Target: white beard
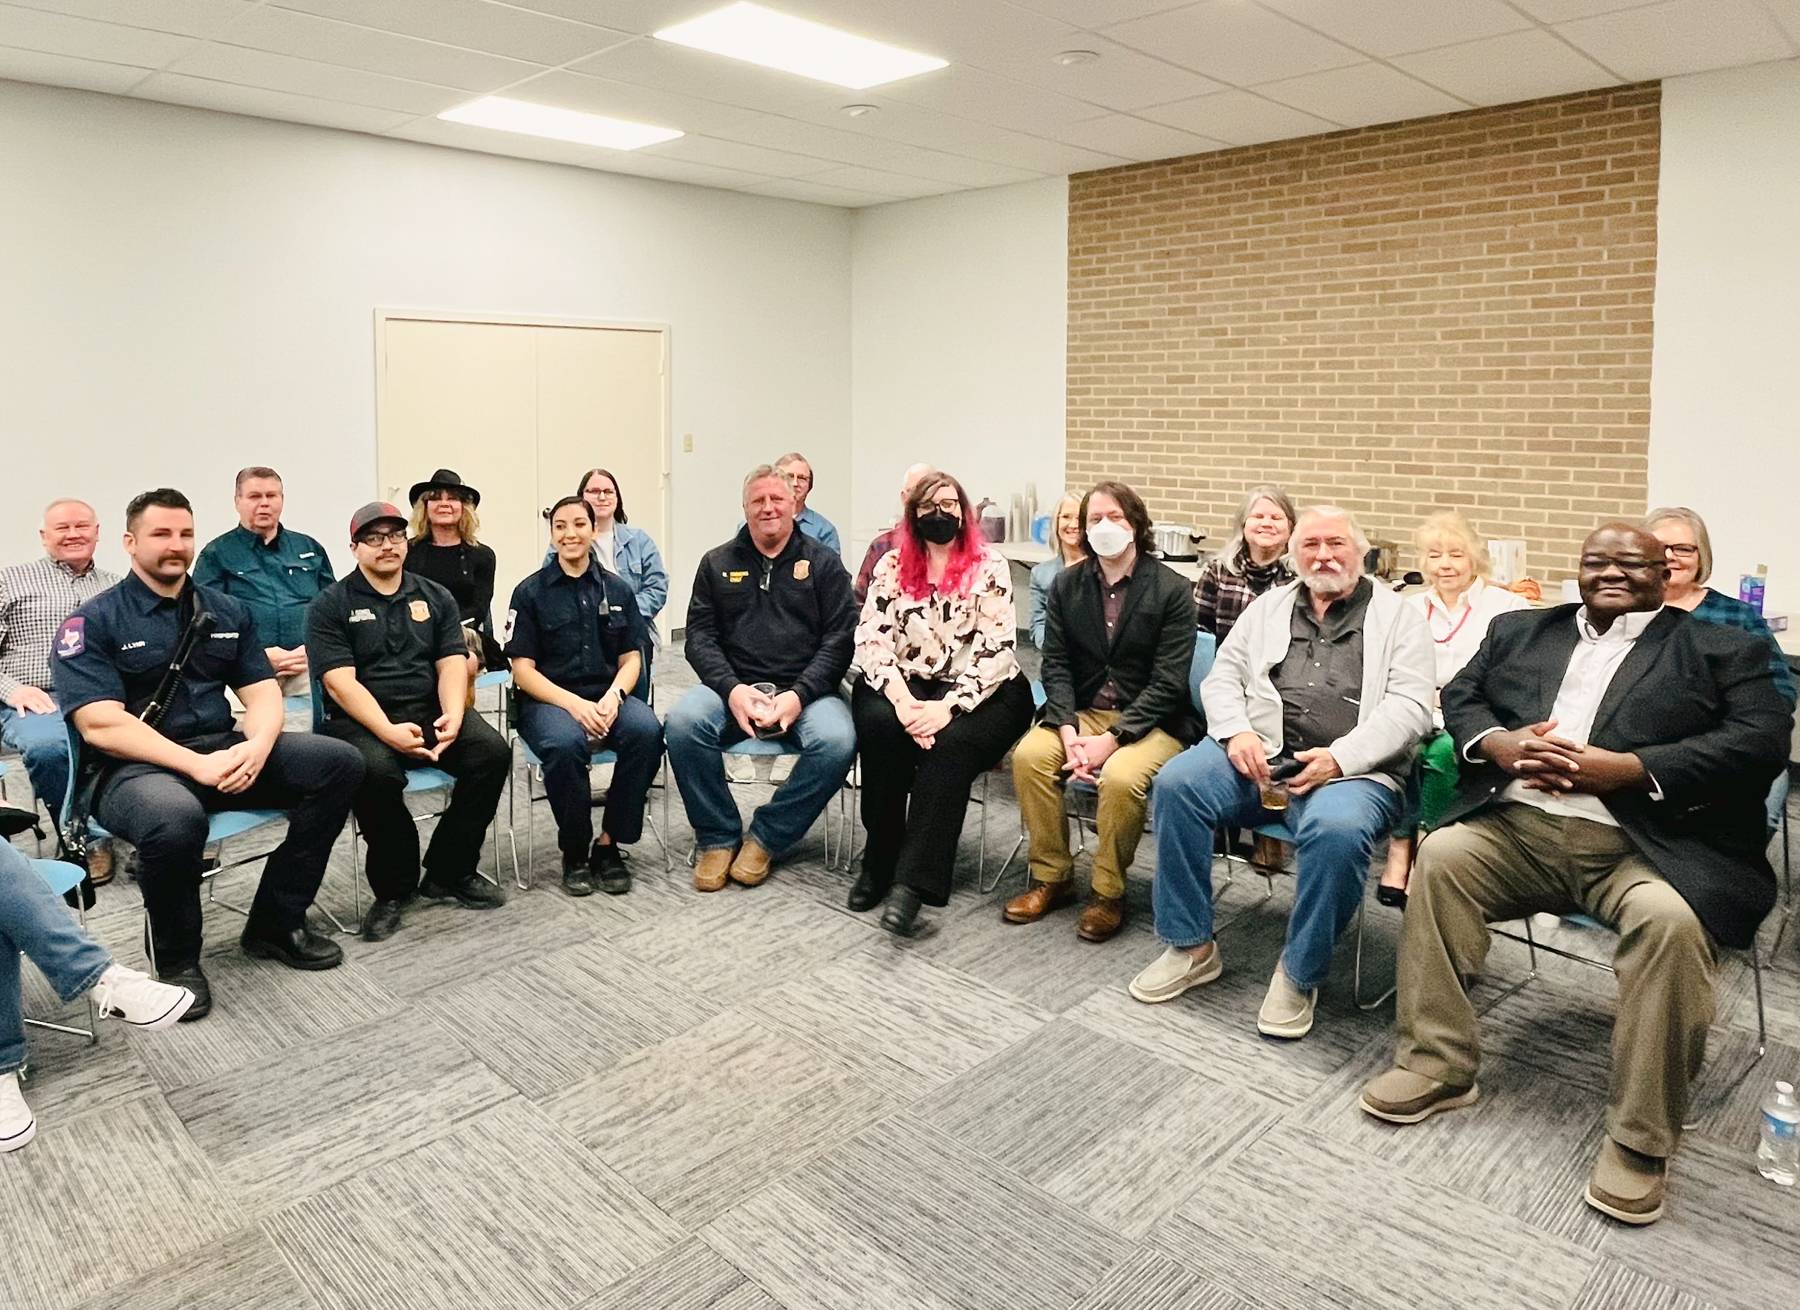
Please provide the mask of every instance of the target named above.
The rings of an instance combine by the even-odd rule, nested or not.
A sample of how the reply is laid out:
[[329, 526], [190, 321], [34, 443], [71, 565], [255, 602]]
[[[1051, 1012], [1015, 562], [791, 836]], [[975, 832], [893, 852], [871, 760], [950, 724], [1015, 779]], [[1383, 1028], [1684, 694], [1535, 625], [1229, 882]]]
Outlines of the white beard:
[[1348, 595], [1356, 586], [1362, 577], [1360, 569], [1342, 572], [1322, 569], [1303, 570], [1299, 572], [1301, 583], [1311, 593], [1322, 598], [1335, 599]]

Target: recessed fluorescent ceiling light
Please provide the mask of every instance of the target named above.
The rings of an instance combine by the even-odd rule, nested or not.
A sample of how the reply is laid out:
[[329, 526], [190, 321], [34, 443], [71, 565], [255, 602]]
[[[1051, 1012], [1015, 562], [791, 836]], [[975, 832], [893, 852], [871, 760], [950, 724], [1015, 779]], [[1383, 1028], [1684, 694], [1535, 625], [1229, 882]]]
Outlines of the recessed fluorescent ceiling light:
[[947, 66], [946, 60], [905, 50], [744, 1], [653, 33], [657, 39], [738, 59], [852, 89], [865, 89]]
[[632, 150], [682, 137], [682, 131], [540, 104], [489, 95], [439, 113], [439, 119], [498, 130], [620, 150]]

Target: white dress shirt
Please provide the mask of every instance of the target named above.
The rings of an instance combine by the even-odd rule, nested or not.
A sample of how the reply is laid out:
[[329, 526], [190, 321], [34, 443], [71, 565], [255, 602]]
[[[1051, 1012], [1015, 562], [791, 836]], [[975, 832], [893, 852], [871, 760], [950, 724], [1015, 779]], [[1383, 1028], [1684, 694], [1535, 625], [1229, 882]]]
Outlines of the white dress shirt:
[[[1590, 626], [1585, 605], [1574, 615], [1579, 637], [1549, 715], [1557, 723], [1552, 735], [1587, 746], [1600, 705], [1616, 673], [1646, 627], [1655, 619], [1662, 609], [1621, 614], [1603, 634]], [[1618, 823], [1599, 796], [1577, 792], [1553, 793], [1527, 788], [1523, 779], [1514, 780], [1500, 793], [1503, 800], [1527, 804], [1558, 816], [1584, 819], [1616, 827]], [[1486, 731], [1467, 745], [1464, 757], [1475, 760], [1474, 748]], [[1651, 781], [1653, 798], [1661, 799], [1653, 777]]]

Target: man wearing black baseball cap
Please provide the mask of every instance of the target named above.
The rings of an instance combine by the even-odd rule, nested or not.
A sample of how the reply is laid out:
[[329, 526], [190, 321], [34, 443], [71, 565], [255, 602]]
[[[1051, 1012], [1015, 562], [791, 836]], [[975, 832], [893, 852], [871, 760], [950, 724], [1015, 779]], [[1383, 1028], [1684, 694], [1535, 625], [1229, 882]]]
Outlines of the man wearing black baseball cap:
[[[360, 751], [367, 770], [352, 807], [368, 846], [367, 874], [375, 901], [363, 925], [364, 939], [378, 942], [399, 929], [403, 907], [417, 895], [483, 909], [503, 904], [503, 894], [476, 871], [476, 863], [510, 766], [510, 749], [480, 715], [466, 715], [470, 670], [456, 601], [443, 586], [406, 570], [407, 518], [396, 505], [374, 501], [358, 509], [349, 522], [356, 571], [318, 596], [308, 612], [306, 653], [324, 689], [319, 732], [348, 742]], [[427, 851], [421, 880], [418, 832], [404, 801], [407, 770], [430, 765], [457, 779]]]

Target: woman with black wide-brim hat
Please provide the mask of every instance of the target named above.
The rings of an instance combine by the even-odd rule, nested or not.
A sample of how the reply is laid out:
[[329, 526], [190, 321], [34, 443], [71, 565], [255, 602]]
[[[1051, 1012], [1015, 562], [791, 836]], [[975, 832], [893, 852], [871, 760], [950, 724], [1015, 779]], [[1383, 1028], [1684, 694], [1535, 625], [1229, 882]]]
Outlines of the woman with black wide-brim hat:
[[442, 468], [410, 488], [409, 498], [413, 506], [406, 569], [445, 586], [457, 600], [462, 621], [480, 634], [483, 666], [490, 670], [505, 668], [504, 654], [491, 632], [491, 608], [495, 586], [496, 560], [494, 550], [478, 541], [480, 491], [464, 482], [454, 470]]

